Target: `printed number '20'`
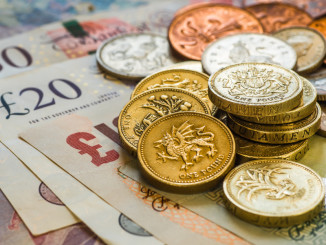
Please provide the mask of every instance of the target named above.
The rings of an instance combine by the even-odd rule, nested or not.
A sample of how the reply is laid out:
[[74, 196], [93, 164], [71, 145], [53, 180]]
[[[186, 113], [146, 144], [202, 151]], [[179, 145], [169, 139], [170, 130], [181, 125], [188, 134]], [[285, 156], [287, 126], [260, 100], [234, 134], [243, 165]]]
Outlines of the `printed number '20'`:
[[[29, 52], [22, 48], [15, 46], [11, 46], [13, 47], [8, 47], [3, 50], [2, 49], [1, 55], [3, 59], [9, 66], [17, 68], [24, 68], [29, 67], [32, 63], [32, 57], [29, 53]], [[13, 61], [9, 54], [9, 50], [15, 50], [19, 52], [25, 59], [26, 60], [26, 64], [22, 65], [20, 65]], [[3, 68], [3, 67], [0, 63], [0, 72]]]

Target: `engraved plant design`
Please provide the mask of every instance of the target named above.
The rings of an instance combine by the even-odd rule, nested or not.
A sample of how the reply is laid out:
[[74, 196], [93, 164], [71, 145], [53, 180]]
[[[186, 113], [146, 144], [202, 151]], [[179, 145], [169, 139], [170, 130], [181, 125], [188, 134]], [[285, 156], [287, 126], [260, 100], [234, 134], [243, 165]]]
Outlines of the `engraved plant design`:
[[298, 193], [295, 190], [296, 186], [291, 180], [289, 175], [286, 177], [289, 177], [276, 182], [272, 180], [276, 178], [277, 175], [287, 174], [281, 171], [287, 168], [269, 168], [265, 165], [264, 167], [255, 169], [250, 169], [246, 171], [247, 175], [245, 176], [241, 175], [239, 179], [236, 183], [236, 186], [240, 188], [238, 192], [238, 197], [239, 199], [242, 192], [247, 192], [246, 200], [251, 201], [253, 195], [262, 193], [263, 191], [267, 191], [265, 195], [266, 199], [280, 200], [286, 197], [294, 195]]
[[[161, 140], [159, 140], [154, 143], [156, 148], [163, 148], [163, 151], [161, 153], [157, 153], [157, 159], [166, 162], [166, 159], [174, 160], [178, 160], [181, 158], [185, 164], [182, 165], [180, 170], [188, 170], [189, 167], [194, 165], [194, 162], [199, 162], [200, 158], [205, 157], [201, 153], [204, 147], [210, 148], [206, 153], [207, 157], [213, 157], [217, 152], [215, 145], [212, 142], [214, 138], [214, 134], [211, 132], [204, 132], [205, 126], [199, 128], [193, 129], [193, 125], [188, 123], [186, 120], [180, 127], [172, 126], [171, 133], [166, 132]], [[191, 152], [195, 152], [195, 156], [192, 157], [190, 156]]]
[[263, 69], [259, 69], [255, 67], [251, 67], [248, 71], [236, 71], [231, 74], [228, 79], [223, 80], [223, 88], [229, 88], [229, 94], [232, 96], [237, 96], [241, 95], [257, 97], [266, 97], [271, 96], [275, 94], [284, 94], [288, 92], [288, 88], [290, 84], [290, 79], [279, 73], [275, 72], [272, 70]]
[[145, 129], [153, 122], [157, 119], [164, 116], [177, 112], [188, 111], [190, 111], [192, 107], [192, 104], [174, 95], [170, 97], [167, 95], [161, 95], [159, 99], [156, 99], [154, 95], [151, 95], [147, 100], [149, 103], [143, 105], [140, 107], [153, 110], [155, 112], [154, 114], [150, 113], [147, 114], [144, 118], [141, 123], [137, 123], [135, 127], [134, 126], [134, 131], [136, 135], [141, 136]]
[[174, 74], [173, 73], [173, 78], [170, 78], [162, 79], [161, 83], [156, 84], [152, 85], [147, 88], [148, 90], [152, 89], [161, 88], [180, 88], [192, 93], [199, 97], [206, 103], [208, 103], [208, 99], [206, 97], [208, 94], [208, 89], [202, 89], [202, 85], [196, 80], [191, 80], [187, 78], [186, 78], [182, 80], [180, 75]]

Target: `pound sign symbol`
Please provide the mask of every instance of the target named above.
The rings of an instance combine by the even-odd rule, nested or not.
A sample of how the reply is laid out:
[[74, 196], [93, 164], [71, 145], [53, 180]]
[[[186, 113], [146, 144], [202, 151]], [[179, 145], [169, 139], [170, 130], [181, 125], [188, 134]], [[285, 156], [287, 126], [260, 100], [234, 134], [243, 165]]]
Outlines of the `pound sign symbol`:
[[119, 157], [119, 153], [114, 150], [107, 151], [105, 156], [101, 158], [100, 154], [97, 149], [103, 147], [99, 144], [92, 146], [89, 145], [85, 143], [81, 142], [81, 138], [87, 141], [97, 138], [95, 136], [89, 133], [83, 132], [79, 132], [71, 135], [67, 137], [66, 142], [72, 147], [79, 150], [79, 154], [84, 155], [82, 154], [87, 154], [91, 156], [92, 157], [92, 161], [91, 162], [97, 166], [117, 160]]

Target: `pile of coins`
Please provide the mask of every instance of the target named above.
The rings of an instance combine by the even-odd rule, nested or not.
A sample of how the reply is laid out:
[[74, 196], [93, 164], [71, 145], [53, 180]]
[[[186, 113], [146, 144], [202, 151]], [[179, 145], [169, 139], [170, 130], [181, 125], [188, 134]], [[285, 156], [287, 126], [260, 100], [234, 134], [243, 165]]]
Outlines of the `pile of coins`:
[[[201, 3], [188, 6], [176, 12], [168, 31], [168, 38], [154, 33], [135, 33], [118, 36], [103, 43], [96, 53], [99, 67], [112, 76], [128, 80], [140, 81], [135, 87], [130, 100], [119, 115], [118, 128], [122, 143], [128, 152], [138, 158], [140, 170], [149, 183], [163, 190], [181, 193], [193, 193], [205, 191], [216, 186], [225, 177], [223, 184], [226, 206], [237, 216], [254, 224], [270, 227], [282, 227], [300, 223], [312, 218], [322, 210], [324, 201], [324, 188], [321, 178], [311, 169], [303, 165], [289, 160], [298, 160], [308, 151], [308, 141], [320, 127], [321, 109], [316, 100], [323, 99], [312, 84], [304, 76], [318, 69], [323, 63], [326, 52], [326, 43], [322, 34], [315, 30], [313, 19], [305, 12], [293, 6], [279, 3], [257, 5], [242, 9], [236, 7], [211, 3]], [[273, 25], [271, 19], [289, 18]], [[198, 60], [178, 63], [182, 59]], [[239, 166], [233, 169], [235, 161]], [[227, 125], [224, 120], [227, 114]]]

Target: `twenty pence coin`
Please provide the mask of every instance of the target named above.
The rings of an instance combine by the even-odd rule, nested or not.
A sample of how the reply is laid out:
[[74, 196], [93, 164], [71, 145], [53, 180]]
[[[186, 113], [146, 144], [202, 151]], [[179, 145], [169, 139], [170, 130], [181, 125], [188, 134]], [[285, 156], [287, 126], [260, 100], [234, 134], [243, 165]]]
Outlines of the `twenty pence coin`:
[[208, 96], [208, 80], [209, 76], [203, 73], [191, 70], [183, 69], [171, 69], [155, 73], [145, 78], [138, 83], [135, 88], [130, 98], [132, 98], [141, 93], [148, 90], [159, 88], [165, 88], [169, 87], [183, 89], [194, 94], [203, 100], [208, 106], [214, 115], [217, 110], [217, 108], [213, 105]]
[[299, 73], [309, 73], [315, 70], [320, 67], [323, 62], [326, 52], [326, 43], [324, 38], [322, 34], [315, 30], [311, 28], [305, 27], [291, 27], [282, 29], [272, 34], [276, 37], [289, 43], [295, 50], [297, 54], [297, 58], [296, 71]]
[[152, 73], [160, 68], [177, 62], [177, 59], [173, 58], [169, 44], [165, 36], [153, 33], [130, 33], [117, 36], [106, 41], [98, 49], [96, 55], [98, 65], [104, 70], [112, 75], [120, 78], [136, 80], [144, 77]]
[[303, 84], [300, 78], [294, 72], [277, 65], [262, 63], [243, 63], [226, 67], [210, 76], [209, 81], [209, 96], [211, 100], [218, 108], [233, 114], [244, 116], [270, 116], [282, 113], [291, 110], [299, 105], [302, 96]]
[[193, 193], [207, 190], [217, 185], [219, 181], [233, 167], [235, 158], [235, 142], [232, 133], [222, 122], [211, 116], [199, 113], [185, 112], [173, 114], [160, 118], [149, 126], [141, 136], [138, 147], [138, 157], [143, 175], [147, 178], [149, 182], [159, 188], [169, 191], [184, 193]]
[[226, 199], [226, 206], [236, 216], [246, 221], [259, 226], [274, 227], [287, 227], [293, 225], [302, 223], [313, 218], [323, 209], [325, 190], [321, 177], [311, 169], [301, 164], [290, 161], [273, 159], [275, 160], [258, 160], [245, 163], [231, 170], [223, 182], [223, 188]]
[[263, 29], [256, 17], [244, 10], [236, 7], [225, 5], [219, 5], [207, 6], [199, 6], [176, 16], [170, 25], [168, 32], [168, 37], [172, 47], [181, 55], [186, 58], [194, 60], [201, 60], [202, 53], [208, 44], [219, 38], [232, 34], [243, 32], [255, 32], [262, 33]]
[[300, 77], [303, 82], [303, 95], [302, 99], [303, 101], [302, 105], [301, 105], [290, 111], [289, 111], [279, 114], [273, 116], [257, 117], [244, 117], [240, 116], [238, 117], [244, 120], [261, 124], [280, 124], [289, 123], [301, 120], [302, 119], [309, 116], [315, 110], [317, 98], [317, 91], [313, 85], [308, 80], [303, 77]]
[[212, 74], [221, 69], [230, 65], [249, 62], [276, 64], [288, 69], [292, 69], [295, 67], [297, 60], [296, 52], [290, 45], [283, 41], [270, 35], [254, 33], [242, 33], [221, 38], [210, 44], [205, 50], [202, 56], [202, 62], [204, 69], [208, 74]]
[[308, 138], [314, 135], [318, 130], [320, 126], [321, 116], [321, 108], [317, 102], [315, 110], [311, 115], [299, 121], [291, 123], [278, 125], [268, 124], [258, 124], [250, 122], [244, 121], [234, 116], [229, 114], [228, 125], [232, 131], [241, 136], [247, 139], [252, 140], [257, 142], [273, 144], [284, 144], [297, 142]]
[[184, 90], [172, 88], [163, 88], [146, 91], [135, 97], [124, 107], [119, 116], [118, 125], [119, 135], [124, 146], [132, 155], [137, 156], [137, 146], [140, 137], [147, 127], [157, 119], [170, 114], [178, 112], [197, 112], [206, 114], [210, 114], [210, 110], [202, 100], [193, 94]]

